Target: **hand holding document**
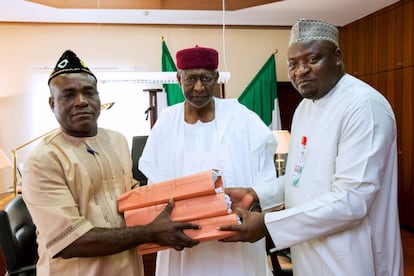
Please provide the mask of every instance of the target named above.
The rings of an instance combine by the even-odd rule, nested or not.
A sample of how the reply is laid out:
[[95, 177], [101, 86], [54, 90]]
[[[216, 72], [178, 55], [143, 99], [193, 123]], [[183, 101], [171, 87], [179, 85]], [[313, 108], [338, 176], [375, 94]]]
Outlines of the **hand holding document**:
[[256, 193], [253, 188], [249, 187], [250, 188], [243, 188], [239, 187], [237, 188], [225, 188], [225, 192], [230, 198], [232, 202], [232, 208], [234, 211], [238, 208], [240, 208], [246, 210], [251, 210], [252, 206], [256, 206], [256, 205], [260, 206], [258, 197]]
[[145, 227], [151, 229], [151, 242], [157, 244], [171, 247], [178, 251], [182, 250], [187, 247], [192, 247], [197, 245], [200, 241], [191, 238], [183, 232], [187, 229], [199, 229], [200, 225], [186, 222], [172, 221], [170, 217], [172, 211], [174, 207], [174, 201], [170, 199], [170, 202], [166, 204], [166, 206], [154, 220], [144, 226]]
[[[175, 206], [172, 211], [171, 218], [174, 221], [187, 221], [199, 225], [201, 229], [186, 229], [182, 231], [190, 237], [199, 241], [217, 240], [229, 237], [235, 233], [231, 231], [219, 231], [218, 227], [225, 225], [238, 224], [239, 220], [237, 214], [231, 214], [231, 202], [229, 198], [223, 191], [223, 185], [220, 172], [213, 170], [203, 172], [171, 180], [140, 187], [130, 191], [118, 197], [118, 208], [120, 212], [124, 212], [125, 221], [127, 226], [142, 225], [150, 223], [165, 207], [168, 202], [172, 197], [175, 201]], [[138, 253], [143, 254], [151, 253], [167, 248], [156, 244], [145, 244], [138, 247]]]
[[241, 241], [246, 242], [250, 242], [252, 243], [258, 241], [266, 235], [267, 231], [264, 220], [264, 213], [247, 211], [238, 207], [237, 212], [241, 216], [242, 223], [237, 225], [233, 224], [225, 225], [220, 225], [219, 230], [227, 232], [228, 231], [237, 231], [232, 233], [233, 235], [221, 239], [221, 241], [228, 242], [237, 242]]

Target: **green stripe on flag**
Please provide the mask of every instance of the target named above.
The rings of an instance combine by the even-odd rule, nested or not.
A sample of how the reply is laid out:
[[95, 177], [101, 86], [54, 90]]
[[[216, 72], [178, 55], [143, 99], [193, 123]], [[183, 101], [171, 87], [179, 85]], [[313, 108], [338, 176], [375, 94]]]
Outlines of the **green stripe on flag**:
[[262, 119], [265, 124], [269, 126], [272, 122], [272, 113], [275, 107], [275, 100], [277, 97], [277, 84], [274, 53], [273, 53], [247, 87], [242, 93], [238, 99], [239, 102], [244, 105], [248, 108], [253, 111]]
[[[167, 105], [170, 106], [184, 101], [184, 99], [181, 88], [178, 84], [163, 84], [163, 87], [167, 95]], [[177, 71], [176, 66], [172, 57], [171, 56], [167, 46], [164, 40], [162, 40], [162, 72], [173, 72]]]

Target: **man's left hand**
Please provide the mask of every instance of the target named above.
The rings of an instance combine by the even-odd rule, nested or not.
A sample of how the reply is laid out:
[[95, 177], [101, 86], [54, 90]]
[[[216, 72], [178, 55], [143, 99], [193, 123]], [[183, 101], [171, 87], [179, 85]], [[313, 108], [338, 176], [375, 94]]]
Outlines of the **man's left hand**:
[[234, 212], [237, 208], [240, 208], [244, 210], [249, 210], [253, 203], [259, 201], [258, 197], [254, 189], [250, 188], [225, 188], [224, 192], [231, 197], [232, 205], [231, 207]]

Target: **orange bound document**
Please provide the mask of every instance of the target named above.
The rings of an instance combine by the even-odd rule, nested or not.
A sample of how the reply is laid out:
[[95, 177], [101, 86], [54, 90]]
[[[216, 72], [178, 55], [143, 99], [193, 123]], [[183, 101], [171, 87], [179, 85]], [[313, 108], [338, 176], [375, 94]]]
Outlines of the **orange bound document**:
[[219, 173], [213, 170], [210, 170], [183, 177], [139, 187], [123, 194], [118, 197], [118, 208], [121, 213], [127, 210], [135, 209], [167, 202], [172, 198], [178, 200], [211, 194], [216, 194], [216, 188], [223, 188], [223, 184]]
[[[233, 231], [223, 231], [217, 230], [218, 227], [231, 224], [238, 224], [239, 222], [238, 216], [235, 214], [228, 214], [230, 215], [219, 216], [201, 219], [190, 221], [193, 223], [200, 225], [201, 229], [196, 230], [192, 229], [187, 229], [183, 231], [186, 235], [192, 238], [201, 242], [206, 241], [214, 240], [218, 240], [229, 237], [235, 234]], [[139, 245], [138, 248], [138, 253], [142, 255], [148, 254], [156, 252], [160, 250], [168, 249], [169, 247], [151, 243]]]
[[[187, 221], [209, 217], [215, 216], [226, 215], [230, 213], [228, 205], [226, 201], [224, 193], [214, 194], [175, 201], [174, 207], [171, 213], [171, 219], [175, 221]], [[125, 221], [127, 226], [144, 225], [149, 223], [165, 209], [166, 203], [136, 209], [126, 210], [124, 214]]]

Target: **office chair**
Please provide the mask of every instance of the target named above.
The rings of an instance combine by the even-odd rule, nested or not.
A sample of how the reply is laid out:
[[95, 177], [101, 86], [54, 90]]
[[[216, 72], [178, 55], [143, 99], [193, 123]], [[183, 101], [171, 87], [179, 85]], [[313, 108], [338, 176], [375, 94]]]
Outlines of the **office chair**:
[[37, 248], [36, 237], [36, 230], [26, 205], [21, 195], [18, 195], [7, 204], [4, 210], [0, 211], [0, 244], [2, 248], [6, 263], [7, 270], [6, 275], [28, 276], [32, 276], [36, 275]]
[[132, 174], [133, 172], [133, 177], [134, 179], [139, 181], [140, 182], [140, 186], [146, 185], [147, 183], [147, 177], [138, 169], [138, 165], [139, 159], [141, 156], [147, 140], [148, 136], [134, 136], [132, 142], [132, 146], [131, 155], [133, 163]]

